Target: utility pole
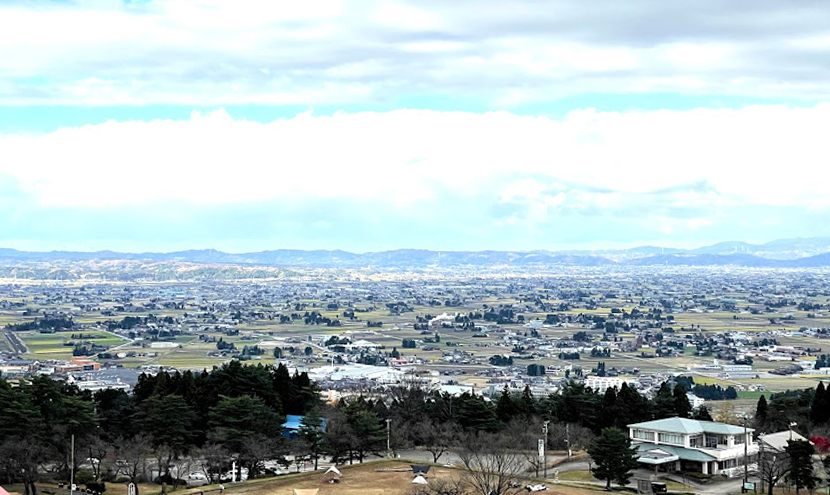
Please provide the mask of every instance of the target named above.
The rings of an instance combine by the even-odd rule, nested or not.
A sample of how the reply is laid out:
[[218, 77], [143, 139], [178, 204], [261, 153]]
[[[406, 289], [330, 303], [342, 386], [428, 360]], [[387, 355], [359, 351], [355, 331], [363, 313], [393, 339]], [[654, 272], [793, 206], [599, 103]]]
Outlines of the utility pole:
[[571, 455], [571, 449], [569, 437], [569, 423], [566, 423], [566, 439], [567, 457], [568, 461], [570, 461]]
[[71, 441], [70, 474], [70, 495], [74, 495], [74, 433], [71, 436]]
[[544, 421], [543, 431], [544, 435], [543, 440], [543, 451], [544, 453], [543, 458], [544, 474], [544, 478], [547, 478], [547, 449], [548, 429], [549, 419]]
[[749, 440], [745, 437], [747, 437], [746, 424], [746, 414], [744, 414], [744, 484], [742, 492], [746, 491], [746, 483], [749, 476]]
[[388, 418], [384, 421], [386, 421], [387, 429], [387, 457], [391, 457], [391, 420], [392, 419]]
[[765, 469], [764, 444], [764, 434], [760, 433], [758, 437], [759, 439], [759, 451], [758, 468], [760, 476], [760, 481], [761, 487], [760, 492], [762, 495], [765, 493], [764, 489]]

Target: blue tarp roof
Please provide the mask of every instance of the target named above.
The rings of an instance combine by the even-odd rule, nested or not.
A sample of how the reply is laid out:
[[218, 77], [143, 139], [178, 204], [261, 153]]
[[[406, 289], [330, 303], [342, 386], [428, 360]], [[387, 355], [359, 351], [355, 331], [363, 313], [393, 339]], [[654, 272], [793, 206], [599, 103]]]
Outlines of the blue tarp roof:
[[[286, 422], [281, 425], [284, 430], [299, 430], [304, 416], [300, 415], [286, 415]], [[327, 422], [326, 418], [321, 418], [321, 430], [326, 431]]]

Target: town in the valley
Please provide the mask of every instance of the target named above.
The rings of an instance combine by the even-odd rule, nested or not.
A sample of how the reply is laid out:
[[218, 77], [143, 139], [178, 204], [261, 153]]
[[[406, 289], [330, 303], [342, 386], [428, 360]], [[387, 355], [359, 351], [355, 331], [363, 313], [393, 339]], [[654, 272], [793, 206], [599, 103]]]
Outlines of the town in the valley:
[[[0, 286], [0, 441], [0, 480], [22, 493], [89, 491], [288, 493], [298, 490], [357, 493], [384, 479], [392, 493], [478, 493], [481, 485], [492, 493], [549, 490], [580, 492], [620, 486], [643, 492], [772, 493], [792, 487], [812, 489], [825, 485], [830, 409], [830, 283], [823, 271], [705, 267], [561, 268], [532, 270], [425, 271], [301, 269], [287, 276], [243, 279], [115, 280], [80, 276], [70, 280], [6, 278]], [[810, 469], [803, 479], [793, 476], [803, 463]]]

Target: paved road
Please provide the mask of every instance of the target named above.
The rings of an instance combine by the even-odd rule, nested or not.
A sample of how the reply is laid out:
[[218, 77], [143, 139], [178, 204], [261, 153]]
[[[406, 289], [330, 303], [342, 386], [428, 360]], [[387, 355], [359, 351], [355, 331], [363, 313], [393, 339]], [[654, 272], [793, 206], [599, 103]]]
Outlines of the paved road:
[[23, 354], [30, 352], [21, 339], [13, 331], [6, 329], [2, 329], [3, 334], [10, 345], [12, 353]]
[[[431, 453], [427, 451], [419, 449], [409, 449], [397, 452], [401, 459], [405, 459], [415, 461], [427, 463], [433, 463], [433, 457]], [[453, 452], [444, 452], [439, 458], [437, 464], [450, 464], [460, 466], [463, 464], [458, 454]], [[548, 463], [551, 463], [564, 457], [564, 456], [550, 454], [552, 455], [548, 455]], [[532, 465], [528, 464], [526, 469], [531, 469]], [[584, 467], [581, 469], [587, 469], [587, 462]], [[552, 468], [549, 468], [549, 473], [552, 473]]]

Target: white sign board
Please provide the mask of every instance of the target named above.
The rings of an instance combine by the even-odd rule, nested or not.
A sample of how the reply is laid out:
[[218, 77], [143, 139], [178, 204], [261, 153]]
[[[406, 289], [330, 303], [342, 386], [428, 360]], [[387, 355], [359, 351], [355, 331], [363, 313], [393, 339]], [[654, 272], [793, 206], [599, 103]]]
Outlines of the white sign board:
[[540, 459], [544, 459], [545, 457], [545, 452], [544, 439], [539, 439], [538, 442], [538, 454]]

